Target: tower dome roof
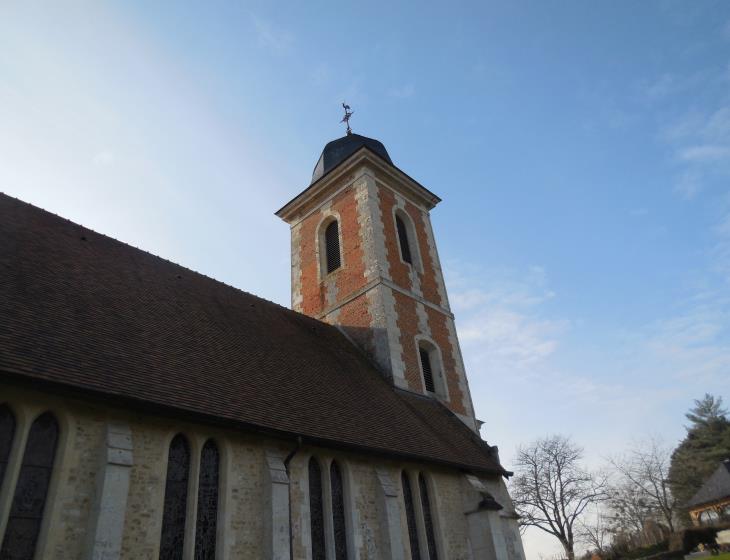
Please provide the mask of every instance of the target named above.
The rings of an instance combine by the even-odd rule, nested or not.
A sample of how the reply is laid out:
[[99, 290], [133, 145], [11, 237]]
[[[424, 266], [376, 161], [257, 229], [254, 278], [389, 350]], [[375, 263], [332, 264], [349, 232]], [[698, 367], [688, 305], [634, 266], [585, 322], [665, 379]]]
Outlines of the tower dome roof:
[[349, 134], [341, 138], [329, 142], [325, 147], [314, 169], [311, 183], [314, 183], [362, 147], [366, 147], [392, 165], [394, 165], [385, 147], [380, 141], [356, 134]]

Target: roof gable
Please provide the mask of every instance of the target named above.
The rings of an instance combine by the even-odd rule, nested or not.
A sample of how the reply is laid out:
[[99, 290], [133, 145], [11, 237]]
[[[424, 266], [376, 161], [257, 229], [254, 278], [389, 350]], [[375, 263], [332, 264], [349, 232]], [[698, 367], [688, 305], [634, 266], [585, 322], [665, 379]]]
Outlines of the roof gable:
[[334, 327], [216, 281], [0, 193], [0, 380], [12, 376], [200, 415], [235, 426], [265, 429], [273, 434], [296, 435], [318, 444], [343, 446], [504, 474], [486, 445], [441, 404], [393, 389], [363, 355]]

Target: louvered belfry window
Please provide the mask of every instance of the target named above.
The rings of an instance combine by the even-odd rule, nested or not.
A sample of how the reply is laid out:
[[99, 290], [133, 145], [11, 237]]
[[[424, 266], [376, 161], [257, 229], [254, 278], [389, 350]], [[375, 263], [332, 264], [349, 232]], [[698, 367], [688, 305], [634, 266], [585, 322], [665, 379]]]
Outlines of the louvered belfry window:
[[220, 461], [218, 448], [213, 440], [208, 440], [203, 447], [201, 452], [197, 508], [197, 516], [194, 560], [214, 560], [216, 556], [216, 536], [219, 488], [219, 465]]
[[16, 424], [15, 418], [8, 406], [4, 405], [0, 407], [0, 488], [1, 488], [8, 462], [14, 437]]
[[425, 386], [426, 390], [433, 393], [435, 390], [431, 360], [429, 351], [423, 348], [419, 348], [419, 352], [420, 358], [424, 379]]
[[402, 260], [407, 263], [412, 264], [412, 259], [407, 230], [405, 224], [400, 216], [396, 215], [395, 219]]
[[312, 548], [312, 560], [325, 560], [326, 556], [325, 535], [321, 469], [316, 458], [312, 457], [309, 461], [308, 467], [309, 487], [310, 515], [310, 528]]
[[182, 434], [177, 434], [170, 443], [168, 459], [160, 549], [160, 560], [181, 560], [183, 556], [183, 551], [185, 532], [189, 470], [190, 466], [190, 450], [188, 442]]
[[424, 524], [429, 551], [429, 560], [438, 560], [433, 522], [433, 521], [427, 484], [423, 474], [419, 474], [419, 484], [421, 501], [423, 513]]
[[327, 273], [330, 273], [341, 267], [339, 236], [338, 223], [336, 220], [327, 225], [325, 230], [326, 262]]
[[335, 554], [335, 560], [347, 560], [347, 544], [346, 527], [343, 483], [340, 469], [336, 462], [332, 461], [330, 468], [330, 474], [332, 505], [333, 523]]
[[409, 478], [406, 472], [402, 471], [402, 480], [401, 480], [405, 505], [408, 534], [412, 560], [421, 560], [420, 551], [415, 513], [412, 492]]
[[58, 423], [52, 414], [47, 412], [37, 418], [31, 425], [13, 498], [0, 554], [0, 558], [16, 560], [30, 560], [34, 558], [38, 536], [40, 532], [47, 495], [52, 473], [59, 433]]

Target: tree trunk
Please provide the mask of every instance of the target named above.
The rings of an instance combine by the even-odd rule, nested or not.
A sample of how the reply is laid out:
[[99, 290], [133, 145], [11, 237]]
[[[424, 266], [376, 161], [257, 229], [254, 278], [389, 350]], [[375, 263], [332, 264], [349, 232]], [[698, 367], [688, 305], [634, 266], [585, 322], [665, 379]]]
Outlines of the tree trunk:
[[575, 556], [573, 547], [573, 543], [567, 540], [565, 540], [561, 539], [561, 544], [563, 545], [567, 560], [575, 560]]

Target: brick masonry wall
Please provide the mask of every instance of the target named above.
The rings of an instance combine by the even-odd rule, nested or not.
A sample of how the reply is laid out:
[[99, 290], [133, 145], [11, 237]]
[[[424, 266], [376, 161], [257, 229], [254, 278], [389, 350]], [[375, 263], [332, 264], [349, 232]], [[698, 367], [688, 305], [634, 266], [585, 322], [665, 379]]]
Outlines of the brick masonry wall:
[[[292, 228], [292, 301], [295, 309], [341, 327], [352, 340], [373, 358], [396, 385], [418, 392], [424, 392], [416, 344], [416, 336], [426, 336], [438, 346], [442, 357], [448, 405], [454, 412], [466, 418], [474, 415], [455, 329], [450, 313], [438, 256], [428, 213], [379, 182], [371, 169], [364, 167], [343, 182], [332, 185], [333, 196], [321, 198], [319, 206]], [[322, 226], [333, 217], [338, 219], [342, 249], [342, 267], [330, 274], [322, 272], [319, 240]], [[413, 226], [411, 244], [415, 259], [413, 267], [402, 261], [394, 217], [396, 211], [407, 213]], [[379, 282], [392, 282], [410, 296], [386, 286], [375, 286]], [[436, 306], [442, 311], [423, 305], [423, 300]]]

